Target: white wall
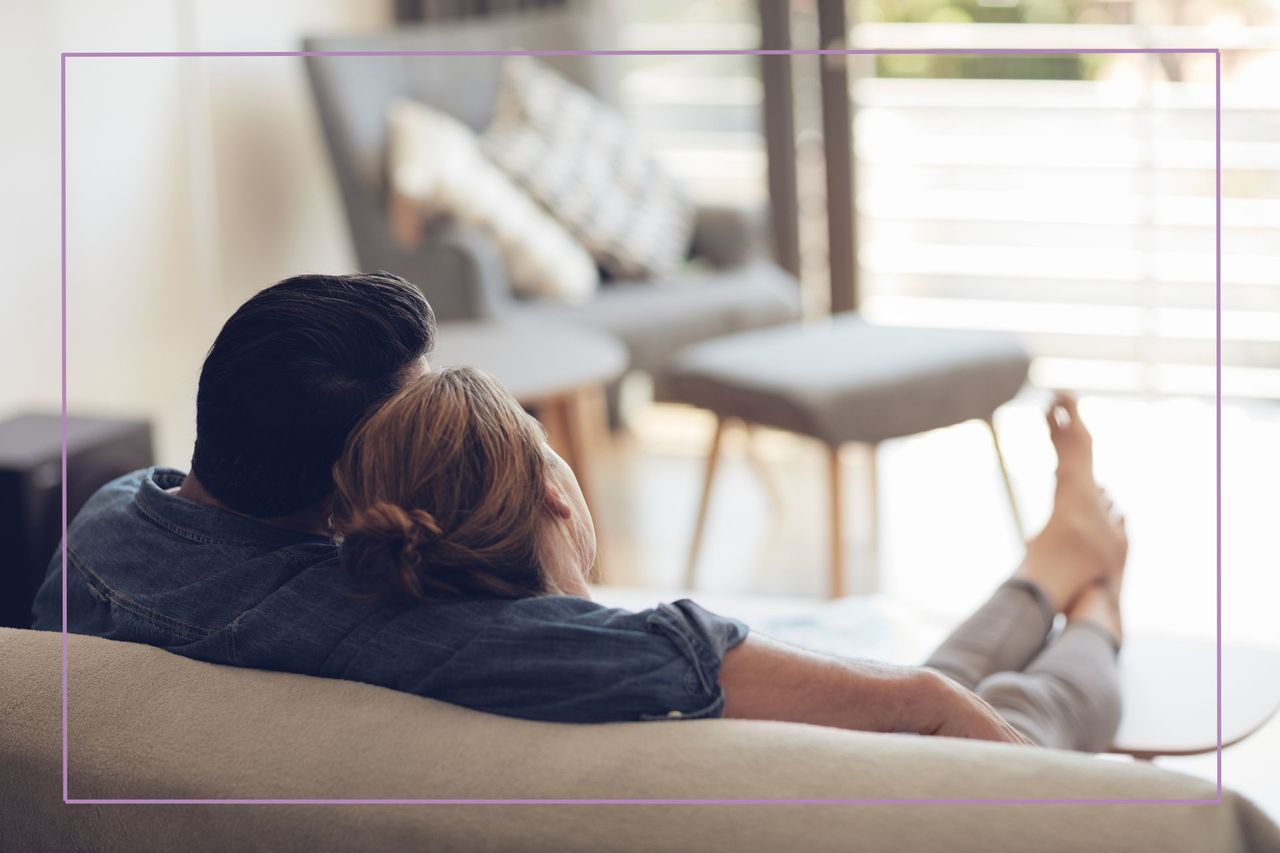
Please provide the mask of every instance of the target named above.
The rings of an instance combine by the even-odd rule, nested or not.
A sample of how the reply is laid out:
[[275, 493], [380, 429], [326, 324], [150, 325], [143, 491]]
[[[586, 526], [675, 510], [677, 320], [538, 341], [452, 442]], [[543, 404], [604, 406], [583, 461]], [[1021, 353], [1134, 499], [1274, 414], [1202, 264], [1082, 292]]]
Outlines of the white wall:
[[[351, 271], [354, 262], [300, 58], [72, 58], [67, 70], [68, 392], [70, 411], [143, 415], [155, 420], [161, 462], [184, 467], [191, 449], [195, 382], [201, 359], [222, 321], [247, 295], [287, 275], [304, 271]], [[278, 0], [269, 4], [235, 0], [135, 0], [131, 2], [32, 2], [0, 0], [0, 84], [3, 88], [3, 130], [0, 140], [0, 373], [0, 417], [31, 408], [56, 411], [59, 393], [59, 55], [63, 51], [120, 50], [291, 50], [305, 34], [377, 30], [389, 24], [390, 0]]]

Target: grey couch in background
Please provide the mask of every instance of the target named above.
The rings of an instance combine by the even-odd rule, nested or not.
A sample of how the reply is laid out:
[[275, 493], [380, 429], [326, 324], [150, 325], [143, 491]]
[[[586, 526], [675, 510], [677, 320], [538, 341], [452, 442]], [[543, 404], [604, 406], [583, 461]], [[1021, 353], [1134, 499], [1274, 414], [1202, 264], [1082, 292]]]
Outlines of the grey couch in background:
[[[794, 320], [799, 316], [799, 290], [795, 280], [767, 259], [764, 217], [724, 207], [698, 211], [693, 249], [698, 269], [675, 281], [609, 282], [588, 303], [574, 306], [523, 301], [513, 298], [498, 249], [482, 232], [447, 221], [430, 226], [422, 245], [411, 251], [399, 247], [392, 237], [386, 212], [385, 148], [387, 106], [397, 97], [410, 97], [451, 114], [479, 132], [489, 123], [497, 90], [501, 56], [307, 56], [307, 69], [344, 201], [360, 267], [398, 272], [421, 287], [442, 320], [519, 316], [581, 322], [617, 336], [628, 349], [633, 367], [655, 373], [682, 347], [712, 337]], [[306, 39], [308, 51], [397, 51], [535, 49], [578, 49], [607, 46], [613, 41], [608, 18], [572, 7], [562, 10], [490, 17], [401, 28], [380, 35]], [[542, 61], [608, 101], [614, 101], [621, 57], [546, 57]]]

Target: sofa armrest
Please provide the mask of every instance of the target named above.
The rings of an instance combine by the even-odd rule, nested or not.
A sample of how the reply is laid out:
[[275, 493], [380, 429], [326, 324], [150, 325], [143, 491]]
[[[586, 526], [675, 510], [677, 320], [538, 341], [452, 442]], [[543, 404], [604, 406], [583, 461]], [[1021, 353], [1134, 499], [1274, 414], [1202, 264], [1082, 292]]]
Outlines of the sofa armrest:
[[767, 226], [767, 217], [764, 210], [727, 206], [706, 205], [698, 207], [695, 218], [692, 252], [696, 256], [706, 259], [715, 267], [724, 268], [740, 266], [767, 254], [768, 247]]
[[508, 312], [513, 300], [504, 260], [495, 241], [481, 230], [452, 220], [444, 220], [429, 227], [420, 245], [407, 253], [402, 274], [420, 288], [431, 304], [438, 320], [469, 320], [491, 318]]

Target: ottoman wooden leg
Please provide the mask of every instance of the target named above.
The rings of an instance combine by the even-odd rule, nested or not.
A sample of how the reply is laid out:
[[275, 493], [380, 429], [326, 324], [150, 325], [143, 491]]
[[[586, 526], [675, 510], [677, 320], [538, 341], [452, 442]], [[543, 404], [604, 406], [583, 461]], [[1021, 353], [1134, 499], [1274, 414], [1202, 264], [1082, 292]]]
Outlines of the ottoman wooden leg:
[[758, 430], [753, 424], [744, 422], [746, 437], [745, 447], [748, 459], [765, 490], [775, 513], [780, 513], [785, 505], [781, 489], [776, 480], [766, 460], [760, 455], [757, 442]]
[[843, 564], [844, 542], [844, 527], [842, 494], [843, 486], [841, 473], [840, 446], [828, 446], [828, 464], [831, 514], [830, 523], [830, 597], [837, 598], [844, 596], [844, 569]]
[[685, 586], [690, 589], [694, 586], [697, 564], [703, 537], [711, 492], [721, 450], [722, 441], [727, 425], [726, 419], [718, 418], [706, 460], [703, 486], [699, 502], [691, 546], [686, 567]]
[[1025, 542], [1027, 537], [1006, 461], [993, 419], [987, 419], [985, 422], [992, 438], [994, 448], [1017, 532], [1020, 539]]
[[879, 452], [879, 444], [866, 444], [868, 489], [868, 511], [867, 515], [869, 525], [870, 549], [878, 564], [880, 547], [880, 502], [878, 464]]

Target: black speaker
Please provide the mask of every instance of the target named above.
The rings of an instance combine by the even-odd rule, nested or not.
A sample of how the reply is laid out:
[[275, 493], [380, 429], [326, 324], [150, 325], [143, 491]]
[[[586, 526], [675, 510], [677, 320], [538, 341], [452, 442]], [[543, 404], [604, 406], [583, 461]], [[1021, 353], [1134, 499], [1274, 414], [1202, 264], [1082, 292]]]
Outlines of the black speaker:
[[[29, 628], [31, 603], [61, 539], [61, 423], [57, 415], [22, 415], [0, 422], [0, 626]], [[67, 425], [67, 502], [68, 522], [98, 488], [123, 474], [154, 464], [151, 426], [143, 421], [100, 418], [69, 417]]]

